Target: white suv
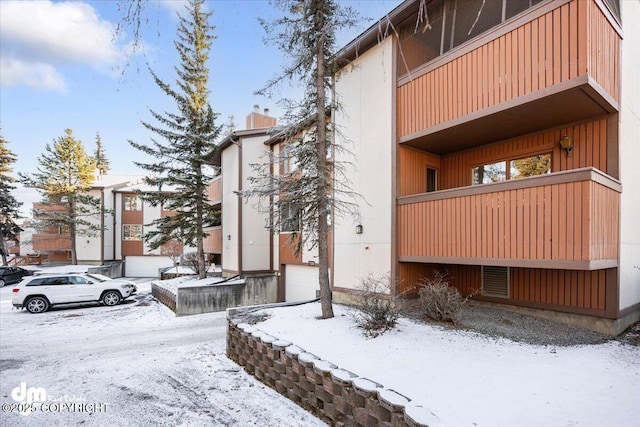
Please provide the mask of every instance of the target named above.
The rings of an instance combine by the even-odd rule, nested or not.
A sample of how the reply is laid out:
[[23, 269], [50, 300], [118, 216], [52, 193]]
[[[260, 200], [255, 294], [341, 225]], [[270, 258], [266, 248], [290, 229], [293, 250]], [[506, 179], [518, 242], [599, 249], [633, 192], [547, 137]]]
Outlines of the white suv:
[[13, 294], [12, 303], [14, 307], [25, 308], [31, 313], [41, 313], [47, 311], [50, 307], [61, 304], [67, 304], [91, 302], [100, 302], [108, 306], [114, 306], [135, 293], [137, 289], [134, 283], [120, 279], [113, 279], [97, 274], [58, 274], [52, 275], [32, 276], [24, 279], [12, 290]]

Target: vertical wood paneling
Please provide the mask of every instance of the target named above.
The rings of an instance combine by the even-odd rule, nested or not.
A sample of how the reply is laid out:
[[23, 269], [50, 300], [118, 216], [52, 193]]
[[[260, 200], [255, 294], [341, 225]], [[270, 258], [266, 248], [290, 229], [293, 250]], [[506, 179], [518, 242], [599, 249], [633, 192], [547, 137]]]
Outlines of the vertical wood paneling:
[[[567, 261], [613, 260], [618, 258], [620, 194], [615, 190], [591, 180], [537, 185], [533, 178], [527, 187], [510, 190], [500, 190], [479, 194], [467, 193], [434, 200], [400, 204], [397, 208], [398, 227], [397, 232], [399, 257], [414, 257], [496, 259]], [[432, 244], [432, 236], [437, 234], [436, 244]]]
[[[535, 303], [598, 310], [604, 310], [605, 302], [605, 271], [569, 271], [550, 269], [514, 268], [510, 269], [510, 300], [516, 302]], [[418, 283], [423, 278], [433, 278], [436, 270], [447, 274], [449, 284], [455, 287], [463, 294], [476, 293], [481, 290], [481, 267], [472, 265], [400, 263], [398, 274], [400, 282], [399, 290], [408, 294], [416, 294], [419, 288]]]
[[290, 234], [279, 234], [279, 261], [281, 264], [294, 263], [302, 263], [302, 258], [301, 253], [297, 255], [295, 253], [295, 249], [290, 245], [289, 240]]
[[[606, 159], [607, 145], [607, 122], [606, 118], [579, 124], [566, 128], [558, 129], [494, 144], [487, 145], [441, 157], [438, 178], [438, 190], [454, 188], [471, 185], [471, 169], [476, 166], [509, 159], [515, 159], [546, 152], [552, 152], [552, 171], [555, 172], [585, 167], [593, 167], [607, 173], [607, 163]], [[400, 164], [401, 182], [407, 182], [409, 187], [411, 182], [421, 178], [414, 177], [409, 170], [414, 171], [410, 165], [412, 158], [401, 156]], [[560, 136], [566, 134], [574, 140], [574, 148], [569, 157], [559, 147]], [[411, 192], [406, 192], [401, 195], [416, 194]]]
[[566, 81], [579, 75], [590, 74], [614, 99], [619, 101], [619, 72], [620, 36], [609, 23], [600, 8], [594, 5], [592, 0], [573, 0], [493, 40], [489, 40], [484, 44], [400, 86], [397, 91], [397, 129], [399, 137], [405, 136], [477, 111]]

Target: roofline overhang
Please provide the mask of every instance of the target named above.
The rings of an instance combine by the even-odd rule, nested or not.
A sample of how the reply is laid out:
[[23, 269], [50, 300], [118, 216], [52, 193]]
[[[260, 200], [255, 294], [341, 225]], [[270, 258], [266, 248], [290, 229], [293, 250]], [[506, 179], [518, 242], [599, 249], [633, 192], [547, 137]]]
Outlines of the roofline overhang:
[[418, 9], [418, 0], [406, 0], [377, 21], [367, 29], [337, 52], [336, 56], [339, 66], [342, 67], [356, 58], [361, 54], [377, 44], [379, 40], [379, 28], [387, 26], [387, 18], [395, 26], [396, 26]]

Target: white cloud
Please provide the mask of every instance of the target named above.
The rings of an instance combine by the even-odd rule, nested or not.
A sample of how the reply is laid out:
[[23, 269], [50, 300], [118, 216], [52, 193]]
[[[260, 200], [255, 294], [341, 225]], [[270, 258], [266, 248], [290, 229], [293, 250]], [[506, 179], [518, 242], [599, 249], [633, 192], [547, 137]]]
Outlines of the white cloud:
[[50, 90], [61, 92], [65, 92], [66, 88], [63, 76], [51, 65], [39, 62], [33, 62], [29, 63], [18, 59], [1, 57], [0, 60], [0, 86], [5, 87], [16, 86], [21, 84], [35, 89]]
[[[58, 90], [64, 86], [61, 74], [53, 67], [64, 64], [85, 64], [99, 70], [105, 71], [118, 64], [123, 55], [122, 51], [114, 41], [114, 27], [112, 23], [101, 19], [91, 5], [80, 2], [54, 2], [47, 1], [0, 1], [0, 48], [2, 52], [2, 67], [0, 77], [3, 86], [22, 84], [34, 87], [33, 78], [39, 75], [45, 80], [34, 86]], [[35, 68], [22, 76], [15, 74], [5, 75], [5, 66], [10, 67], [7, 71]]]
[[173, 13], [177, 16], [178, 11], [183, 15], [185, 15], [186, 11], [185, 7], [189, 1], [186, 0], [157, 0], [158, 4]]

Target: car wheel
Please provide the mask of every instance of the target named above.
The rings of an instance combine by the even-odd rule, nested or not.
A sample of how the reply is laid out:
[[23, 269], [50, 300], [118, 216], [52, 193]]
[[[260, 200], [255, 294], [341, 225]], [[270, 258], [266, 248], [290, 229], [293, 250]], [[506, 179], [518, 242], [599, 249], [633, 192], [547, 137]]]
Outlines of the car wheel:
[[49, 303], [47, 299], [43, 297], [34, 297], [29, 299], [25, 306], [27, 310], [31, 313], [41, 313], [47, 311], [49, 307]]
[[0, 287], [4, 287], [6, 283], [3, 279], [0, 279]]
[[120, 303], [122, 299], [121, 295], [116, 291], [108, 291], [103, 295], [102, 300], [103, 304], [107, 305], [108, 306], [114, 306]]

